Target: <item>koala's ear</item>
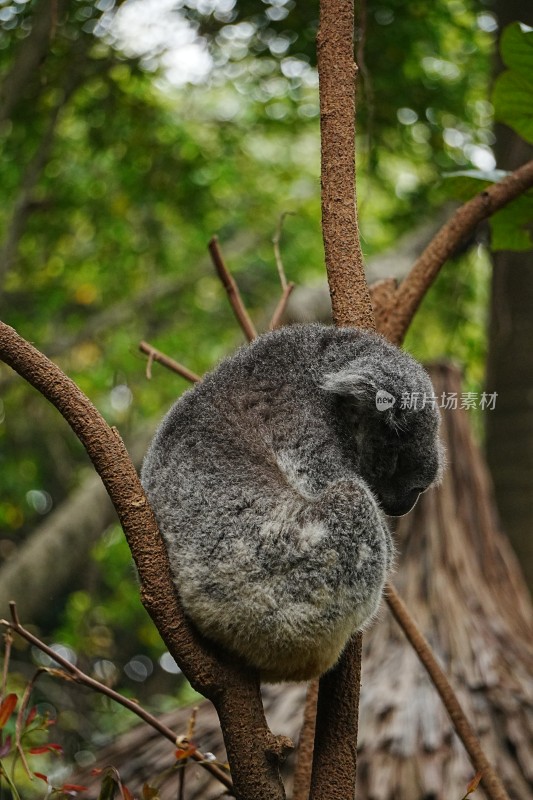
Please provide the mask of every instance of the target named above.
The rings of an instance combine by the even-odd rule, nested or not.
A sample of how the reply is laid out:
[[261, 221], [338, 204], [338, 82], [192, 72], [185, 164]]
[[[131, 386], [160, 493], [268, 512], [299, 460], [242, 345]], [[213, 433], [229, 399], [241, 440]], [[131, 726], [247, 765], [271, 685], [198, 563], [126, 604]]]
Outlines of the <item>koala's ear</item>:
[[343, 396], [350, 397], [366, 402], [374, 402], [378, 388], [375, 378], [361, 371], [357, 371], [347, 368], [334, 373], [325, 374], [321, 383], [321, 388], [327, 391]]

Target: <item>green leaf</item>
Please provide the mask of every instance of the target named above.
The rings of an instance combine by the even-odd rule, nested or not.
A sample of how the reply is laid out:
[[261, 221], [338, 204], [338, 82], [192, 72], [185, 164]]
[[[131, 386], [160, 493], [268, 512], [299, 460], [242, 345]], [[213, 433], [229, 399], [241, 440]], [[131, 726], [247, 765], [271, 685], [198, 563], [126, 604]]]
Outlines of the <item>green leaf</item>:
[[518, 72], [509, 70], [500, 75], [496, 80], [492, 98], [495, 111], [495, 119], [509, 126], [529, 143], [533, 143], [533, 64], [529, 78]]
[[533, 74], [533, 28], [519, 22], [513, 22], [505, 28], [502, 34], [500, 42], [500, 52], [503, 61], [508, 68], [528, 78]]
[[533, 191], [521, 196], [492, 216], [490, 221], [492, 234], [491, 239], [491, 250], [500, 250], [526, 251], [532, 248], [533, 240], [530, 230], [526, 228], [531, 226], [531, 221], [533, 217]]

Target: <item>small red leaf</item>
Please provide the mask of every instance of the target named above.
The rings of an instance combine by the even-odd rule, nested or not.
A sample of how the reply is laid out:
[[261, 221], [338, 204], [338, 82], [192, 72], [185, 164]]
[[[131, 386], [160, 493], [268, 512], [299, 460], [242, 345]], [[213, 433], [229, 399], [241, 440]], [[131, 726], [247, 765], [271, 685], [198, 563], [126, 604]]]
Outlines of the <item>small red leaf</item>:
[[48, 777], [42, 773], [36, 772], [32, 773], [37, 777], [42, 780], [48, 784]]
[[37, 715], [37, 709], [34, 705], [34, 707], [32, 707], [27, 716], [26, 720], [25, 725], [28, 726], [33, 722]]
[[63, 753], [63, 748], [58, 744], [47, 744], [45, 745], [37, 746], [30, 748], [28, 752], [33, 755], [43, 754], [47, 752], [55, 752], [59, 755]]
[[61, 788], [62, 791], [78, 792], [87, 790], [87, 787], [82, 785], [72, 784], [65, 783]]
[[0, 705], [0, 730], [5, 726], [16, 706], [18, 699], [17, 694], [11, 693], [13, 694], [8, 694]]
[[133, 796], [127, 787], [121, 783], [120, 787], [124, 800], [134, 800]]

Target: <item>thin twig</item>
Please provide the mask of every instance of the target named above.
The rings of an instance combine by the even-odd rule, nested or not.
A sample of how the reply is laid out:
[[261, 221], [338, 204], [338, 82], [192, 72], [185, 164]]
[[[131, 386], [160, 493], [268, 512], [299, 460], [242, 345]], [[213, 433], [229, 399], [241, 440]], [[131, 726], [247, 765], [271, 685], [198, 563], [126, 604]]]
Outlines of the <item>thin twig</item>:
[[[152, 376], [152, 366], [154, 359], [154, 354], [153, 350], [151, 350], [148, 356], [148, 358], [146, 366], [146, 376], [147, 380], [151, 380]], [[140, 344], [144, 344], [146, 343], [142, 343]]]
[[242, 300], [237, 284], [231, 275], [223, 260], [219, 246], [217, 237], [213, 236], [208, 245], [212, 260], [218, 275], [223, 284], [236, 317], [248, 341], [251, 341], [256, 338], [257, 334], [256, 330], [250, 318]]
[[389, 608], [413, 647], [441, 698], [455, 729], [467, 752], [476, 771], [482, 773], [482, 784], [489, 800], [509, 800], [509, 797], [495, 771], [490, 764], [473, 729], [468, 720], [451, 685], [436, 659], [426, 639], [411, 616], [402, 600], [393, 586], [389, 583], [386, 588], [385, 595]]
[[296, 283], [290, 282], [285, 287], [269, 324], [269, 330], [274, 330], [279, 326], [283, 314], [287, 305], [290, 295], [295, 287]]
[[280, 248], [280, 244], [282, 229], [285, 217], [289, 215], [294, 215], [294, 212], [285, 211], [280, 216], [276, 230], [276, 232], [272, 240], [274, 248], [274, 253], [282, 290], [285, 291], [288, 284], [281, 256]]
[[145, 341], [141, 341], [139, 345], [139, 350], [149, 356], [147, 367], [147, 378], [151, 379], [151, 365], [153, 361], [156, 361], [172, 371], [178, 374], [193, 383], [199, 382], [202, 378], [178, 362], [161, 352]]
[[[21, 636], [63, 667], [68, 677], [81, 685], [85, 685], [113, 700], [134, 713], [172, 743], [176, 745], [179, 739], [178, 735], [143, 708], [132, 700], [125, 697], [109, 687], [86, 674], [43, 642], [37, 637], [22, 626], [18, 618], [15, 602], [10, 602], [10, 609], [13, 622], [0, 618], [0, 624], [4, 625]], [[229, 789], [233, 789], [231, 778], [218, 767], [211, 762], [193, 745], [189, 743], [191, 750], [191, 757], [208, 771]], [[24, 705], [24, 701], [17, 720], [17, 731]], [[25, 695], [27, 705], [29, 695], [27, 687]], [[62, 677], [59, 671], [52, 673]], [[37, 672], [35, 677], [39, 677]], [[19, 738], [17, 733], [17, 743]]]
[[4, 653], [4, 660], [2, 678], [2, 682], [0, 688], [0, 703], [2, 702], [5, 696], [7, 687], [7, 679], [13, 638], [11, 632], [8, 630], [4, 635], [5, 648]]
[[22, 736], [24, 724], [24, 717], [29, 701], [32, 692], [37, 681], [41, 674], [47, 672], [46, 667], [40, 667], [26, 686], [17, 716], [15, 730], [15, 740], [17, 752], [22, 762], [25, 771], [30, 780], [33, 780], [33, 775], [28, 765], [22, 745]]

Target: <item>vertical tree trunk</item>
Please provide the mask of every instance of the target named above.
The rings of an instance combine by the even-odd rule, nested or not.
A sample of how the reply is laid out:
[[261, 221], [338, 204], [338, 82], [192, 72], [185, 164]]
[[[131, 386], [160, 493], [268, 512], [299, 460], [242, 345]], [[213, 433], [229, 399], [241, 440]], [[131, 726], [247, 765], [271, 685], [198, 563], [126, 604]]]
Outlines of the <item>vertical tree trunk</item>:
[[[533, 268], [531, 252], [500, 251], [494, 254], [489, 333], [489, 348], [487, 368], [487, 392], [498, 392], [495, 409], [486, 415], [486, 447], [488, 464], [494, 481], [495, 495], [503, 526], [517, 552], [531, 591], [533, 587], [533, 539], [531, 532], [533, 525]], [[533, 155], [533, 150], [506, 126], [497, 126], [496, 154], [499, 168], [514, 169]], [[519, 20], [533, 26], [533, 6], [518, 0], [497, 0], [496, 9], [501, 29], [511, 21]]]

